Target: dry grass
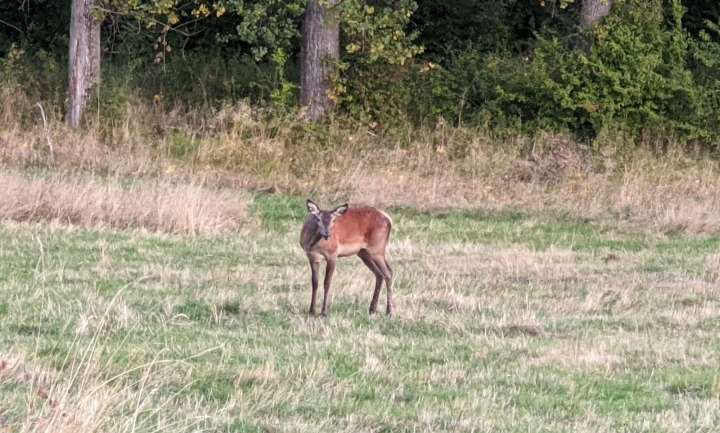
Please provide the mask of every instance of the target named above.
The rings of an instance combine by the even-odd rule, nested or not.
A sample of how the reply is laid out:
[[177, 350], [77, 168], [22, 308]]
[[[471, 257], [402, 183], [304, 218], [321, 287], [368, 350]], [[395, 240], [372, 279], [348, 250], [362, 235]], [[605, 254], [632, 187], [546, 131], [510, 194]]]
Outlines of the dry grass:
[[[380, 137], [368, 126], [335, 124], [320, 129], [300, 124], [291, 118], [265, 119], [246, 103], [199, 109], [151, 105], [133, 100], [116, 120], [91, 119], [85, 131], [71, 131], [51, 116], [51, 132], [55, 146], [55, 159], [51, 160], [42, 128], [27, 129], [10, 120], [0, 134], [0, 160], [11, 166], [48, 165], [70, 172], [77, 169], [99, 171], [121, 176], [149, 176], [195, 182], [207, 186], [319, 196], [333, 202], [341, 200], [384, 206], [406, 206], [421, 210], [456, 209], [516, 210], [565, 212], [587, 218], [613, 217], [656, 232], [698, 235], [720, 233], [720, 170], [717, 159], [690, 155], [673, 148], [661, 156], [641, 148], [630, 154], [618, 152], [607, 137], [603, 137], [603, 148], [597, 152], [555, 136], [497, 140], [482, 131], [438, 125]], [[12, 119], [12, 103], [5, 106], [4, 118]]]
[[[690, 157], [677, 153], [658, 158], [639, 149], [631, 160], [612, 170], [605, 169], [583, 173], [584, 166], [567, 168], [565, 174], [552, 184], [515, 177], [512, 162], [521, 158], [511, 152], [477, 145], [476, 153], [462, 161], [450, 161], [443, 155], [429, 155], [423, 162], [422, 155], [402, 150], [377, 150], [369, 157], [337, 155], [326, 164], [331, 168], [318, 168], [316, 183], [310, 189], [324, 192], [335, 200], [347, 197], [352, 201], [388, 206], [397, 205], [420, 209], [485, 209], [493, 210], [554, 211], [594, 219], [613, 215], [628, 222], [663, 233], [679, 233], [695, 235], [720, 233], [720, 170], [717, 161]], [[609, 165], [615, 161], [602, 161], [606, 158], [598, 154], [599, 165]], [[321, 183], [323, 178], [331, 178], [332, 189]], [[473, 169], [472, 175], [464, 174]]]
[[[0, 431], [37, 432], [59, 432], [63, 433], [107, 431], [191, 431], [201, 427], [213, 413], [200, 411], [201, 405], [193, 402], [184, 402], [178, 406], [177, 393], [161, 396], [158, 401], [157, 390], [178, 380], [178, 374], [187, 360], [178, 361], [154, 360], [108, 377], [108, 371], [103, 371], [106, 365], [101, 365], [102, 346], [93, 341], [90, 347], [76, 348], [77, 354], [83, 357], [74, 365], [64, 365], [61, 373], [30, 358], [24, 358], [0, 353], [0, 385], [21, 390], [27, 402], [23, 419], [13, 419], [11, 423], [0, 423]], [[175, 410], [183, 410], [187, 416], [182, 418], [169, 418]]]
[[140, 229], [148, 231], [175, 234], [210, 235], [225, 233], [237, 233], [248, 222], [247, 214], [248, 195], [227, 190], [221, 191], [209, 189], [193, 183], [176, 184], [166, 180], [133, 183], [126, 186], [116, 179], [99, 180], [95, 178], [56, 175], [28, 177], [17, 171], [0, 172], [0, 182], [4, 187], [4, 192], [0, 197], [0, 219], [6, 220], [57, 223], [85, 228], [106, 229]]

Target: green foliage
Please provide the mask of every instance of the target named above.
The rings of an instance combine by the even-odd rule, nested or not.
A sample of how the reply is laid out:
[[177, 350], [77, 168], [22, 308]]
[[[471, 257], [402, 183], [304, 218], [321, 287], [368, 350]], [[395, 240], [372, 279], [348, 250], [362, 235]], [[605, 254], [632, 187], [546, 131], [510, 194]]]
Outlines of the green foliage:
[[217, 32], [217, 41], [224, 43], [240, 44], [258, 61], [265, 59], [268, 53], [273, 53], [282, 48], [290, 53], [300, 38], [300, 24], [304, 11], [306, 1], [266, 0], [247, 1], [243, 0], [203, 0], [196, 2], [197, 6], [192, 12], [193, 17], [214, 17], [214, 19], [228, 21], [233, 23], [233, 32]]
[[556, 129], [571, 120], [567, 111], [560, 109], [551, 98], [556, 87], [542, 61], [533, 61], [527, 58], [492, 56], [482, 59], [463, 55], [456, 57], [453, 67], [454, 76], [453, 87], [456, 92], [463, 91], [466, 95], [468, 117], [489, 116], [495, 124], [518, 131], [532, 131], [542, 129]]
[[564, 34], [575, 31], [572, 27], [577, 25], [577, 17], [572, 13], [557, 14], [553, 5], [544, 5], [537, 0], [458, 0], [451, 2], [440, 0], [420, 0], [412, 20], [415, 27], [419, 32], [418, 43], [426, 48], [424, 56], [432, 61], [447, 65], [451, 58], [463, 52], [479, 52], [483, 54], [519, 52], [526, 49], [535, 37], [535, 33], [543, 29], [543, 24], [552, 22], [552, 28]]
[[115, 23], [112, 29], [120, 28], [119, 34], [115, 35], [121, 45], [133, 40], [155, 38], [156, 63], [161, 63], [174, 47], [206, 49], [216, 53], [218, 41], [234, 56], [252, 56], [256, 62], [265, 61], [269, 54], [281, 49], [292, 52], [297, 45], [300, 34], [300, 23], [304, 10], [304, 2], [273, 0], [200, 0], [185, 4], [177, 0], [134, 0], [129, 2], [113, 0], [109, 2], [109, 15]]
[[170, 142], [169, 150], [172, 155], [177, 158], [184, 158], [197, 152], [199, 145], [199, 140], [195, 140], [184, 133], [179, 131], [175, 131], [170, 134], [168, 138]]
[[346, 54], [343, 60], [350, 64], [374, 64], [382, 62], [402, 65], [409, 59], [422, 52], [422, 47], [414, 45], [413, 41], [417, 38], [417, 33], [407, 33], [405, 29], [417, 5], [414, 0], [387, 0], [371, 1], [350, 0], [339, 2], [335, 7], [339, 13]]
[[[526, 113], [530, 119], [537, 110], [532, 101], [543, 99], [545, 95], [537, 83], [526, 78], [527, 54], [517, 55], [534, 37], [533, 30], [542, 30], [543, 34], [552, 34], [570, 31], [576, 20], [576, 14], [571, 5], [567, 14], [554, 19], [554, 27], [541, 28], [542, 23], [551, 21], [552, 9], [535, 1], [510, 1], [504, 2], [474, 1], [460, 1], [450, 6], [444, 2], [428, 0], [418, 2], [418, 9], [413, 15], [413, 24], [419, 33], [415, 42], [427, 49], [422, 56], [426, 61], [416, 62], [406, 69], [390, 68], [379, 65], [362, 68], [355, 64], [347, 69], [347, 93], [343, 107], [350, 110], [355, 116], [368, 117], [385, 125], [393, 119], [408, 118], [416, 123], [431, 122], [441, 117], [454, 123], [464, 121], [485, 126], [489, 117], [497, 125], [506, 125], [516, 132], [521, 128], [516, 113]], [[512, 95], [504, 94], [487, 104], [487, 95], [494, 95], [499, 91], [498, 82], [505, 80], [508, 66], [512, 70], [518, 70], [518, 79], [510, 86], [517, 91]]]
[[395, 65], [377, 65], [373, 66], [358, 65], [348, 69], [342, 82], [346, 91], [341, 100], [343, 109], [352, 114], [353, 117], [367, 123], [378, 122], [384, 128], [397, 125], [399, 119], [406, 117], [409, 109], [413, 104], [413, 96], [410, 88], [407, 84], [409, 68]]
[[[138, 14], [138, 16], [143, 15], [151, 22], [153, 16], [165, 16], [173, 14], [178, 6], [180, 0], [107, 0], [108, 5], [116, 8], [118, 12], [125, 13], [134, 12]], [[170, 15], [169, 20], [172, 21], [176, 20]]]
[[717, 23], [707, 22], [708, 33], [704, 31], [700, 33], [701, 39], [689, 41], [689, 58], [688, 65], [692, 72], [695, 81], [699, 87], [700, 96], [705, 103], [705, 109], [704, 118], [706, 123], [704, 128], [714, 131], [717, 135], [720, 128], [720, 107], [720, 87], [720, 42], [720, 18]]
[[[434, 122], [441, 117], [449, 122], [486, 126], [509, 133], [535, 133], [543, 130], [568, 131], [585, 140], [618, 132], [637, 141], [663, 139], [714, 145], [720, 135], [720, 6], [714, 1], [636, 0], [617, 1], [605, 22], [582, 37], [590, 43], [587, 51], [576, 50], [579, 1], [555, 0], [461, 0], [451, 3], [438, 0], [345, 0], [333, 5], [340, 21], [342, 55], [332, 89], [341, 111], [360, 121], [389, 129], [408, 118], [417, 123]], [[271, 104], [280, 112], [293, 107], [297, 102], [300, 32], [306, 1], [272, 0], [199, 0], [187, 3], [174, 0], [107, 0], [97, 14], [103, 18], [103, 76], [97, 116], [123, 118], [128, 101], [138, 97], [192, 105], [216, 105], [241, 99]], [[0, 88], [22, 96], [15, 101], [0, 101], [4, 113], [22, 117], [25, 125], [36, 121], [35, 102], [43, 102], [51, 116], [61, 117], [65, 101], [70, 0], [24, 2], [19, 0], [0, 4]]]
[[296, 105], [297, 97], [296, 97], [299, 86], [287, 79], [285, 69], [289, 58], [284, 49], [278, 48], [276, 52], [272, 54], [272, 60], [275, 65], [275, 79], [274, 88], [270, 95], [270, 99], [273, 103], [274, 107], [281, 110], [287, 110]]
[[574, 53], [558, 57], [556, 47], [539, 48], [537, 57], [548, 55], [544, 60], [550, 74], [559, 78], [553, 81], [559, 86], [554, 98], [563, 108], [572, 110], [575, 120], [574, 129], [586, 124], [595, 132], [615, 122], [625, 125], [637, 135], [646, 134], [655, 137], [677, 135], [681, 138], [692, 139], [701, 138], [709, 132], [699, 129], [693, 119], [703, 108], [691, 73], [686, 67], [688, 47], [688, 38], [680, 23], [682, 11], [678, 7], [672, 10], [675, 20], [667, 24], [663, 23], [663, 7], [660, 1], [647, 2], [631, 1], [624, 7], [618, 7], [602, 27], [592, 33], [592, 48], [589, 54]]
[[[162, 95], [163, 99], [169, 102], [182, 102], [191, 105], [209, 104], [218, 105], [224, 101], [235, 101], [247, 98], [255, 103], [271, 100], [271, 94], [284, 81], [278, 82], [280, 74], [279, 66], [268, 63], [258, 63], [250, 56], [234, 57], [225, 57], [223, 51], [217, 50], [213, 52], [188, 52], [181, 56], [169, 56], [162, 66], [147, 62], [123, 63], [119, 57], [104, 65], [103, 93], [107, 91], [109, 97], [114, 92], [123, 91], [151, 100], [157, 95]], [[295, 77], [295, 64], [291, 62], [283, 67], [283, 80], [291, 86]], [[292, 101], [293, 93], [286, 93], [288, 104]]]
[[479, 1], [473, 0], [463, 0], [450, 2], [439, 0], [426, 1], [418, 1], [419, 8], [413, 19], [421, 30], [419, 41], [427, 48], [427, 55], [435, 61], [442, 61], [447, 60], [449, 54], [458, 52], [469, 47], [488, 52], [504, 51], [511, 43], [511, 35], [512, 29], [509, 20], [510, 9], [517, 1], [511, 0], [494, 1], [490, 0]]
[[13, 45], [33, 54], [39, 51], [44, 51], [53, 53], [67, 49], [67, 45], [69, 37], [69, 25], [71, 0], [37, 0], [29, 1], [15, 0], [9, 1], [0, 1], [0, 57], [6, 56]]
[[407, 66], [387, 65], [364, 66], [360, 64], [346, 72], [348, 90], [343, 102], [342, 108], [351, 113], [352, 117], [370, 124], [378, 124], [381, 130], [390, 130], [409, 121], [419, 125], [427, 121], [433, 122], [441, 117], [454, 122], [462, 117], [465, 94], [463, 84], [454, 82], [455, 77], [438, 64], [431, 62], [413, 62]]
[[[720, 58], [709, 40], [701, 46], [689, 36], [682, 26], [683, 9], [678, 1], [665, 2], [628, 1], [615, 8], [602, 25], [594, 28], [587, 36], [592, 46], [587, 54], [576, 49], [566, 39], [544, 36], [538, 38], [532, 55], [523, 57], [503, 55], [480, 56], [464, 52], [454, 57], [448, 67], [449, 89], [456, 97], [465, 94], [467, 103], [466, 116], [477, 120], [490, 118], [494, 124], [529, 133], [541, 130], [569, 130], [585, 138], [591, 138], [607, 129], [626, 131], [638, 139], [675, 137], [679, 141], [699, 141], [711, 144], [718, 133], [717, 118], [720, 108], [717, 97], [718, 78], [713, 67]], [[690, 68], [693, 60], [702, 67]]]
[[414, 0], [383, 0], [366, 2], [357, 0], [343, 1], [332, 7], [339, 15], [342, 34], [341, 44], [344, 48], [338, 67], [341, 72], [340, 76], [334, 78], [333, 91], [336, 101], [357, 115], [362, 113], [369, 114], [371, 118], [379, 116], [395, 117], [404, 115], [404, 108], [407, 97], [406, 89], [402, 89], [402, 83], [407, 75], [404, 65], [412, 58], [423, 51], [423, 47], [414, 44], [418, 32], [407, 32], [406, 28], [417, 5]]
[[[707, 29], [708, 24], [716, 23], [720, 18], [720, 3], [715, 0], [695, 0], [682, 2], [687, 11], [682, 17], [683, 25], [693, 35], [698, 36]], [[718, 35], [715, 35], [714, 40], [718, 41]]]
[[0, 83], [2, 83], [3, 88], [16, 88], [20, 87], [20, 77], [17, 73], [18, 68], [22, 67], [22, 65], [25, 55], [25, 51], [18, 48], [16, 44], [12, 44], [8, 49], [5, 57], [1, 59], [0, 68]]
[[461, 118], [464, 104], [464, 95], [463, 86], [453, 86], [453, 75], [438, 64], [431, 62], [427, 62], [416, 68], [413, 68], [413, 72], [408, 83], [409, 89], [425, 89], [421, 92], [412, 92], [413, 101], [408, 108], [409, 117], [417, 123], [421, 123], [426, 119], [442, 118], [455, 120]]
[[59, 58], [43, 50], [29, 52], [20, 48], [16, 44], [12, 44], [4, 57], [0, 58], [0, 90], [3, 96], [0, 100], [0, 112], [14, 119], [19, 119], [20, 123], [32, 127], [37, 127], [38, 111], [37, 102], [42, 103], [47, 114], [50, 118], [63, 109], [66, 96], [67, 76], [66, 61], [63, 57]]

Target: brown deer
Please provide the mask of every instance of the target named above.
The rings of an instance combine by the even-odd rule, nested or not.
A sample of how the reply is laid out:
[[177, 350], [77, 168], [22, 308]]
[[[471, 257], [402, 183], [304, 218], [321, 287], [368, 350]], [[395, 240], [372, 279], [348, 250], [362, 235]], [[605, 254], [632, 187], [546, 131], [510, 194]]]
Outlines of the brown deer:
[[307, 200], [308, 217], [303, 225], [299, 242], [309, 258], [312, 274], [312, 295], [309, 314], [316, 315], [316, 299], [320, 261], [324, 258], [327, 262], [324, 283], [324, 295], [321, 315], [327, 316], [328, 310], [329, 292], [338, 257], [358, 255], [369, 269], [375, 274], [376, 284], [369, 311], [373, 315], [376, 311], [383, 280], [387, 283], [387, 300], [386, 313], [391, 316], [393, 307], [392, 296], [392, 271], [385, 258], [386, 247], [392, 226], [392, 219], [383, 211], [370, 207], [349, 208], [346, 203], [330, 211], [321, 210], [311, 200]]

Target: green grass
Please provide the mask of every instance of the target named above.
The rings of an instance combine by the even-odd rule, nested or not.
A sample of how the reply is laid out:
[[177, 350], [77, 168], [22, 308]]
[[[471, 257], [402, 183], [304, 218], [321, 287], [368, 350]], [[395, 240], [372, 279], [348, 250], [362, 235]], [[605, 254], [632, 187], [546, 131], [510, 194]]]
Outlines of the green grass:
[[[388, 256], [396, 277], [396, 316], [367, 315], [374, 280], [358, 258], [341, 259], [334, 280], [329, 318], [309, 318], [309, 268], [297, 240], [305, 214], [304, 198], [258, 194], [249, 211], [258, 228], [248, 234], [212, 237], [178, 237], [117, 231], [93, 231], [9, 222], [0, 223], [0, 367], [0, 431], [143, 431], [292, 432], [339, 431], [648, 432], [713, 431], [720, 422], [720, 341], [716, 336], [720, 318], [717, 266], [720, 237], [685, 238], [629, 229], [611, 221], [591, 221], [553, 214], [451, 212], [427, 215], [407, 209], [389, 209], [395, 222]], [[47, 390], [49, 400], [37, 394], [38, 385]]]

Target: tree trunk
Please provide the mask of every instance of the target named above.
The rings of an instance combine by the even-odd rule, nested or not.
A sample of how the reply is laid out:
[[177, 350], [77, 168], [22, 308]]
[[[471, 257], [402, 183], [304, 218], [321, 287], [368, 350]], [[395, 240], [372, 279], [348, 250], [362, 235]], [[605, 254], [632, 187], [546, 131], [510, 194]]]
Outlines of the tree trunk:
[[66, 123], [70, 126], [76, 128], [80, 126], [84, 109], [90, 94], [90, 89], [99, 82], [100, 74], [101, 50], [101, 22], [94, 17], [92, 0], [72, 0], [69, 51], [69, 80], [66, 117]]
[[[300, 101], [301, 106], [307, 109], [305, 117], [309, 120], [315, 121], [334, 108], [335, 102], [328, 96], [329, 80], [336, 71], [333, 63], [339, 59], [339, 21], [320, 4], [320, 0], [308, 0], [302, 31]], [[339, 0], [332, 0], [328, 2], [332, 5], [337, 4]]]
[[[582, 0], [579, 25], [582, 31], [586, 31], [601, 22], [601, 20], [609, 14], [613, 4], [613, 0]], [[590, 49], [591, 43], [586, 39], [585, 35], [581, 34], [576, 48], [587, 53]]]
[[609, 14], [612, 7], [613, 0], [583, 0], [581, 8], [580, 29], [587, 30], [600, 22], [603, 18]]

